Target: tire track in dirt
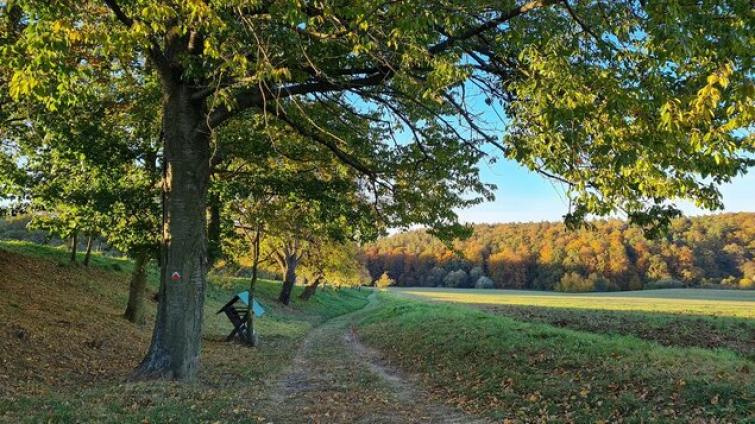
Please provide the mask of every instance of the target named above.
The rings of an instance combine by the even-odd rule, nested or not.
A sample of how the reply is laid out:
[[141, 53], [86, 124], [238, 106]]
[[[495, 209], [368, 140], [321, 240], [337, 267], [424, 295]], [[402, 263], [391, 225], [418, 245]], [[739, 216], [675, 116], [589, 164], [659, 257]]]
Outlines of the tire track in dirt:
[[487, 422], [436, 401], [414, 379], [383, 363], [378, 352], [360, 343], [352, 323], [361, 315], [378, 306], [377, 298], [374, 292], [369, 298], [370, 303], [363, 309], [329, 320], [310, 332], [306, 337], [294, 358], [290, 367], [271, 389], [271, 393], [263, 407], [268, 422], [277, 423], [481, 423]]

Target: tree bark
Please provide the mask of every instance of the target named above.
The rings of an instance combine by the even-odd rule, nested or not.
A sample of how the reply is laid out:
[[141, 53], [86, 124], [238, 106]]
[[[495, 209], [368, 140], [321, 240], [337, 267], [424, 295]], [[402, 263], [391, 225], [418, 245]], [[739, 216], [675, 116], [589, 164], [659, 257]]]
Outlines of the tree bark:
[[296, 279], [296, 268], [298, 265], [298, 260], [295, 255], [286, 255], [284, 269], [283, 268], [284, 279], [282, 288], [278, 300], [285, 305], [289, 305], [293, 289]]
[[85, 267], [88, 267], [89, 265], [92, 248], [94, 235], [90, 233], [87, 240], [86, 251], [83, 263]]
[[130, 322], [140, 325], [144, 324], [144, 301], [146, 285], [146, 267], [149, 261], [149, 257], [146, 251], [141, 251], [136, 254], [134, 268], [131, 277], [129, 289], [129, 296], [124, 316]]
[[77, 258], [76, 257], [77, 253], [78, 237], [78, 232], [74, 231], [72, 235], [71, 242], [71, 247], [70, 262], [72, 263], [76, 263]]
[[159, 300], [156, 320], [150, 347], [145, 358], [132, 376], [136, 378], [165, 378], [183, 380], [193, 380], [198, 371], [207, 267], [206, 203], [209, 175], [209, 131], [206, 118], [206, 106], [204, 101], [191, 99], [192, 91], [188, 85], [179, 81], [180, 76], [163, 76], [163, 122], [165, 167], [163, 182], [163, 238], [161, 247]]
[[315, 293], [318, 286], [319, 286], [321, 279], [321, 277], [317, 277], [313, 282], [312, 284], [306, 286], [303, 291], [300, 295], [299, 298], [305, 301], [309, 300]]

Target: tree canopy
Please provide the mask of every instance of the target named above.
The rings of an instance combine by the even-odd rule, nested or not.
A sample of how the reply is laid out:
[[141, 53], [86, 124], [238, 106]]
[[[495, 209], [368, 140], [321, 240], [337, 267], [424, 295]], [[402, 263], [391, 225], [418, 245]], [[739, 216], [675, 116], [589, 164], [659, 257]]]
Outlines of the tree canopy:
[[[14, 71], [8, 83], [12, 97], [33, 96], [53, 108], [81, 102], [81, 93], [97, 89], [88, 82], [147, 63], [166, 78], [176, 78], [193, 86], [192, 99], [208, 101], [207, 122], [212, 129], [247, 109], [326, 145], [336, 156], [375, 179], [375, 196], [394, 196], [397, 209], [413, 196], [430, 195], [444, 176], [454, 190], [489, 194], [474, 176], [483, 141], [501, 149], [498, 153], [567, 183], [574, 206], [571, 219], [623, 209], [632, 220], [645, 224], [670, 216], [674, 209], [664, 200], [679, 197], [690, 198], [706, 208], [720, 207], [720, 197], [715, 185], [743, 172], [750, 161], [743, 152], [752, 152], [753, 101], [750, 3], [746, 1], [671, 2], [533, 1], [524, 3], [479, 1], [357, 2], [187, 2], [171, 5], [145, 0], [112, 0], [103, 2], [9, 2], [24, 11], [19, 39], [3, 53]], [[508, 117], [506, 131], [478, 119], [483, 108], [475, 97]], [[454, 216], [413, 216], [411, 211], [391, 211], [410, 221], [446, 222]], [[425, 167], [426, 178], [418, 178], [412, 167]], [[453, 161], [453, 175], [434, 168], [447, 169]]]

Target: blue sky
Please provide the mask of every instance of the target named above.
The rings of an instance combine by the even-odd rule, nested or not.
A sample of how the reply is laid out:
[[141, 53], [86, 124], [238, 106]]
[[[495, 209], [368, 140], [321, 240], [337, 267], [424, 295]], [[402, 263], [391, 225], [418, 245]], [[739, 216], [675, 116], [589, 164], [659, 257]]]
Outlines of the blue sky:
[[[461, 221], [468, 223], [527, 222], [548, 221], [561, 221], [569, 209], [563, 186], [525, 168], [511, 160], [502, 159], [496, 149], [486, 149], [500, 159], [494, 164], [481, 163], [480, 168], [482, 181], [496, 185], [495, 201], [481, 204], [474, 207], [456, 211]], [[723, 212], [755, 212], [755, 168], [750, 168], [750, 173], [735, 179], [730, 183], [720, 187], [725, 208], [723, 211], [710, 211], [697, 208], [691, 201], [673, 201], [685, 215], [690, 216]], [[486, 97], [473, 85], [465, 84], [465, 90], [470, 110], [479, 117], [478, 125], [496, 132], [505, 133], [508, 122], [505, 112], [495, 103], [489, 106], [482, 100]], [[458, 124], [463, 134], [466, 127], [460, 118]]]
[[[484, 181], [497, 185], [496, 200], [457, 212], [462, 222], [477, 223], [552, 221], [560, 221], [568, 208], [563, 189], [539, 175], [529, 171], [514, 162], [502, 160], [493, 165], [481, 165], [481, 175]], [[755, 168], [751, 172], [720, 188], [725, 206], [726, 212], [755, 212]], [[699, 209], [689, 202], [674, 202], [681, 208], [685, 215], [698, 215], [712, 212]]]

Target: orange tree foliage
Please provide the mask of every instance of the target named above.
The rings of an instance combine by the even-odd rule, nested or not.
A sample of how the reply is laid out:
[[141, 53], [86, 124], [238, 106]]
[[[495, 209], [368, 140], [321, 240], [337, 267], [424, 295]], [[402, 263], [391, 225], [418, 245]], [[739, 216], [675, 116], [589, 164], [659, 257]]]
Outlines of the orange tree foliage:
[[496, 288], [559, 290], [572, 291], [641, 289], [651, 283], [657, 286], [697, 286], [715, 284], [746, 287], [755, 279], [755, 213], [737, 213], [675, 219], [664, 236], [656, 239], [645, 239], [641, 230], [618, 220], [595, 221], [592, 228], [569, 232], [562, 223], [486, 224], [476, 225], [472, 236], [465, 240], [457, 240], [451, 250], [431, 235], [419, 230], [394, 235], [365, 246], [364, 251], [371, 276], [377, 280], [385, 271], [401, 286], [444, 286], [448, 273], [464, 270], [469, 277], [460, 283], [453, 278], [455, 287], [473, 287], [480, 272], [493, 280]]

